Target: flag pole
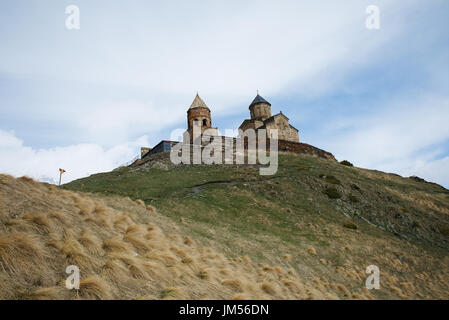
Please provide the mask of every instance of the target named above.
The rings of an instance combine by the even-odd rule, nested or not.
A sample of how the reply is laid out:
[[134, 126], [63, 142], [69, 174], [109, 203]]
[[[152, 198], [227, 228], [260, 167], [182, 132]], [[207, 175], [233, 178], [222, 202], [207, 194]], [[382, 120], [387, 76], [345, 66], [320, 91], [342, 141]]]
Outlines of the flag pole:
[[66, 172], [65, 170], [60, 168], [59, 170], [60, 172], [59, 187], [61, 184], [62, 178], [62, 174]]

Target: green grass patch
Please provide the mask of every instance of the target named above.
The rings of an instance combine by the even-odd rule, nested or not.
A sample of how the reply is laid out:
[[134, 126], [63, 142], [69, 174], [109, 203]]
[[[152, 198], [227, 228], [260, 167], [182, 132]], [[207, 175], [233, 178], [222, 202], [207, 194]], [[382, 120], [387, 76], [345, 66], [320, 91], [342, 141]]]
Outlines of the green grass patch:
[[341, 181], [334, 176], [330, 175], [328, 177], [327, 175], [325, 181], [332, 184], [340, 185], [341, 183]]
[[171, 295], [169, 294], [171, 294], [175, 291], [172, 289], [165, 289], [161, 291], [160, 294], [160, 298], [163, 299], [169, 296]]

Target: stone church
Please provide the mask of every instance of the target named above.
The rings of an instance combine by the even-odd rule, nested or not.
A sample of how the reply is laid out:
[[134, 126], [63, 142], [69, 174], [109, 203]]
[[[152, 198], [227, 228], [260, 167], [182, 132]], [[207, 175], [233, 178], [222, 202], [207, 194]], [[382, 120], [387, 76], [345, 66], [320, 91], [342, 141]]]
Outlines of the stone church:
[[298, 130], [289, 123], [289, 118], [285, 116], [282, 112], [272, 116], [271, 113], [271, 104], [258, 94], [249, 106], [250, 114], [251, 119], [247, 119], [243, 121], [239, 128], [244, 131], [248, 129], [255, 129], [256, 131], [260, 129], [265, 129], [267, 133], [267, 138], [272, 137], [270, 132], [273, 128], [278, 130], [278, 139], [295, 142], [299, 142], [299, 137]]
[[[244, 120], [239, 129], [244, 131], [248, 129], [255, 129], [253, 130], [265, 129], [267, 133], [267, 137], [270, 138], [272, 129], [278, 129], [278, 139], [295, 142], [299, 142], [298, 130], [291, 125], [288, 118], [281, 112], [275, 115], [271, 116], [271, 104], [268, 102], [258, 94], [249, 106], [250, 114], [251, 119]], [[197, 94], [193, 102], [187, 112], [187, 130], [184, 135], [183, 143], [192, 143], [193, 129], [196, 126], [200, 129], [202, 134], [206, 129], [211, 136], [218, 136], [218, 129], [213, 127], [212, 126], [211, 111], [202, 99]]]
[[[267, 134], [267, 138], [271, 138], [271, 129], [278, 129], [279, 148], [285, 147], [286, 151], [292, 151], [298, 148], [304, 148], [304, 146], [299, 146], [299, 139], [298, 130], [291, 125], [288, 118], [281, 112], [271, 116], [271, 104], [258, 94], [249, 106], [250, 118], [243, 121], [239, 128], [244, 131], [248, 129], [254, 129], [256, 132], [261, 129], [265, 129]], [[187, 111], [187, 129], [184, 133], [183, 138], [183, 144], [192, 144], [194, 139], [194, 128], [199, 129], [195, 131], [202, 134], [195, 138], [200, 140], [202, 136], [207, 129], [207, 134], [211, 136], [219, 136], [218, 128], [212, 126], [211, 111], [204, 101], [197, 95]], [[163, 152], [169, 152], [174, 145], [180, 143], [176, 141], [163, 140], [153, 148], [141, 147], [141, 158], [147, 157], [153, 154]]]

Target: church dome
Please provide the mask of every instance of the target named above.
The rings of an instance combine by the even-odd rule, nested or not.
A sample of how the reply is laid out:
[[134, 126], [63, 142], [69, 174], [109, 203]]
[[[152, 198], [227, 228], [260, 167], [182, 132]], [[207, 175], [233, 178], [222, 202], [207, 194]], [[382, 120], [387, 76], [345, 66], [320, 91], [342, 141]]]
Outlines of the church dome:
[[253, 106], [257, 104], [261, 104], [262, 103], [267, 104], [271, 106], [271, 104], [258, 94], [257, 95], [250, 105], [249, 107], [251, 108]]
[[209, 109], [205, 103], [199, 96], [198, 94], [197, 94], [189, 109], [200, 108], [204, 108], [208, 110], [210, 110]]

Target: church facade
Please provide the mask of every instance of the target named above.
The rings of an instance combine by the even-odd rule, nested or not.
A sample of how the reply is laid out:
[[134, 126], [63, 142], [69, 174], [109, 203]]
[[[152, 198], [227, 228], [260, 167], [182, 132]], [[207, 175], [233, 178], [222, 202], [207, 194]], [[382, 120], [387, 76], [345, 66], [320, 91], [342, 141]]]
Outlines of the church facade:
[[[252, 129], [256, 131], [262, 129], [266, 130], [267, 138], [271, 138], [272, 136], [271, 130], [276, 129], [278, 132], [278, 139], [295, 142], [299, 142], [299, 137], [298, 130], [289, 123], [289, 119], [281, 112], [275, 115], [271, 115], [271, 104], [258, 94], [257, 95], [249, 106], [250, 118], [243, 121], [239, 128], [244, 131], [248, 129]], [[212, 136], [218, 136], [218, 129], [213, 127], [212, 124], [211, 111], [202, 99], [197, 94], [195, 98], [187, 112], [187, 129], [184, 135], [183, 143], [192, 143], [193, 132], [195, 126], [198, 130], [202, 135], [207, 129], [207, 133]]]
[[250, 118], [243, 121], [239, 128], [244, 131], [248, 129], [252, 129], [256, 130], [265, 129], [267, 133], [267, 138], [272, 138], [271, 130], [276, 129], [278, 132], [278, 139], [295, 142], [299, 142], [299, 131], [289, 123], [289, 118], [285, 116], [282, 112], [272, 116], [271, 113], [271, 104], [258, 94], [257, 95], [249, 107], [250, 113]]
[[[277, 129], [279, 143], [299, 143], [299, 137], [298, 130], [289, 123], [289, 119], [281, 112], [274, 115], [271, 114], [271, 104], [258, 94], [249, 106], [250, 118], [243, 121], [239, 128], [243, 131], [250, 129], [257, 131], [262, 129], [266, 130], [267, 138], [271, 138], [273, 129]], [[212, 120], [211, 111], [204, 101], [197, 94], [187, 111], [187, 129], [183, 135], [183, 144], [193, 144], [195, 139], [199, 139], [198, 143], [201, 144], [201, 137], [205, 134], [212, 136], [219, 136], [218, 128], [212, 126]], [[172, 146], [180, 142], [164, 140], [153, 148], [141, 147], [141, 158], [149, 156], [155, 153], [164, 152], [169, 152]], [[193, 136], [196, 132], [197, 136]]]

